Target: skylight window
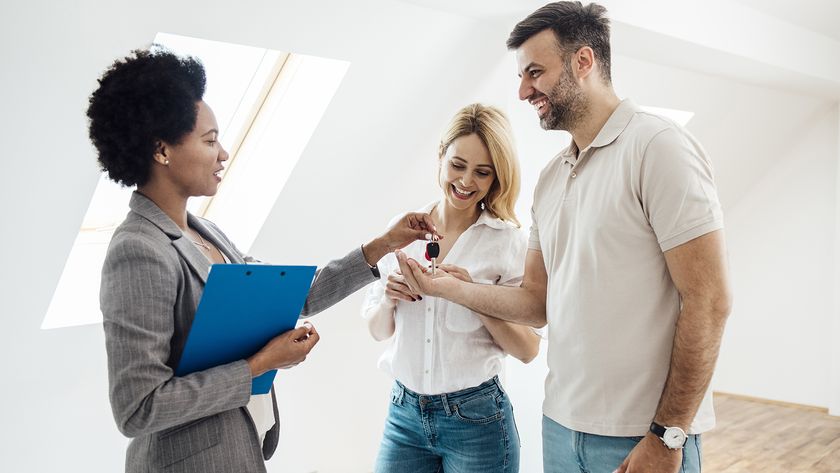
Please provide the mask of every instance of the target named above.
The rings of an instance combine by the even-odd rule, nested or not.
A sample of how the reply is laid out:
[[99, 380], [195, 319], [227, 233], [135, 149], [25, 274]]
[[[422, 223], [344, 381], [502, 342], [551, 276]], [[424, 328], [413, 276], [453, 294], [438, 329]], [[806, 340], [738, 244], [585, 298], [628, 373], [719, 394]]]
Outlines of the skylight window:
[[[216, 196], [191, 198], [187, 207], [191, 213], [208, 218], [218, 224], [243, 252], [249, 250], [310, 138], [349, 67], [349, 62], [162, 33], [158, 33], [154, 41], [180, 54], [196, 56], [203, 62], [207, 75], [207, 88], [204, 99], [213, 109], [220, 127], [220, 141], [230, 154], [223, 180]], [[128, 204], [133, 188], [122, 188], [102, 174], [41, 327], [45, 329], [99, 323], [102, 319], [99, 303], [100, 272], [111, 236], [128, 211]]]

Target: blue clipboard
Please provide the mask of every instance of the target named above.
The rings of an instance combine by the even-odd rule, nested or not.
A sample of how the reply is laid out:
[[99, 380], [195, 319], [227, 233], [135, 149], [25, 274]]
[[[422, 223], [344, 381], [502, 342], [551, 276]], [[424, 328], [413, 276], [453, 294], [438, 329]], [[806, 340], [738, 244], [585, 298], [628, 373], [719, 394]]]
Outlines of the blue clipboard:
[[[181, 376], [250, 357], [277, 335], [294, 328], [306, 299], [315, 274], [316, 266], [292, 266], [225, 264], [213, 264], [211, 269], [180, 360], [175, 375]], [[269, 392], [277, 370], [272, 370], [252, 379], [252, 394], [265, 394]]]

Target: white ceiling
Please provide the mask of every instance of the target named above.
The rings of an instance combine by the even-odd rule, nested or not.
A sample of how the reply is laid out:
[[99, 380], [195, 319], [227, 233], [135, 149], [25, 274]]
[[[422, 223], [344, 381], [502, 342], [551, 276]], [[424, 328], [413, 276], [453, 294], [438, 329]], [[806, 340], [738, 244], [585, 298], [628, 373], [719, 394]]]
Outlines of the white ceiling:
[[439, 10], [480, 19], [488, 19], [513, 16], [532, 11], [548, 2], [529, 0], [517, 0], [517, 1], [505, 0], [402, 0], [405, 2], [432, 9]]
[[734, 0], [737, 2], [754, 9], [818, 33], [840, 40], [840, 27], [837, 22], [840, 18], [840, 1], [834, 0]]
[[[598, 0], [608, 9], [613, 25], [613, 48], [615, 54], [725, 77], [743, 82], [834, 100], [840, 98], [840, 37], [840, 29], [833, 24], [840, 16], [840, 0]], [[503, 22], [508, 27], [534, 10], [545, 4], [548, 0], [401, 0], [406, 3], [485, 21]]]
[[[840, 1], [836, 0], [725, 0], [721, 3], [733, 3], [743, 5], [812, 31], [840, 41], [840, 27], [837, 22], [840, 18]], [[548, 0], [441, 0], [403, 0], [406, 2], [430, 8], [483, 19], [505, 17], [529, 12], [545, 4]], [[597, 0], [609, 8], [616, 0]], [[637, 3], [647, 3], [646, 0], [630, 0]], [[678, 4], [687, 0], [677, 0]]]

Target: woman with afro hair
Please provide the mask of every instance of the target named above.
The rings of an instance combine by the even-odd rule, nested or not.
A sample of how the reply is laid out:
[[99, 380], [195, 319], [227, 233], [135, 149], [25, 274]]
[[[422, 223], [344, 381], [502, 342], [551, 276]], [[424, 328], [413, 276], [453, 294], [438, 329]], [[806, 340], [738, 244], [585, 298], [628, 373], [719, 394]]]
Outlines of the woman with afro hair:
[[[104, 73], [90, 99], [88, 111], [90, 138], [97, 151], [99, 163], [111, 179], [125, 186], [137, 186], [130, 200], [130, 212], [113, 235], [103, 268], [100, 298], [108, 359], [110, 404], [119, 430], [132, 439], [127, 449], [126, 472], [263, 472], [278, 443], [279, 427], [274, 393], [251, 396], [251, 379], [271, 369], [289, 368], [303, 361], [320, 337], [310, 324], [278, 335], [251, 357], [184, 376], [175, 376], [174, 369], [178, 364], [211, 264], [255, 262], [253, 258], [241, 253], [215, 224], [187, 212], [187, 200], [193, 196], [210, 196], [216, 194], [228, 155], [219, 142], [219, 128], [212, 110], [203, 100], [206, 76], [202, 64], [195, 58], [179, 56], [159, 47], [137, 51], [117, 61]], [[301, 315], [314, 315], [378, 278], [377, 261], [385, 255], [435, 230], [428, 214], [410, 213], [394, 224], [383, 234], [318, 270]]]

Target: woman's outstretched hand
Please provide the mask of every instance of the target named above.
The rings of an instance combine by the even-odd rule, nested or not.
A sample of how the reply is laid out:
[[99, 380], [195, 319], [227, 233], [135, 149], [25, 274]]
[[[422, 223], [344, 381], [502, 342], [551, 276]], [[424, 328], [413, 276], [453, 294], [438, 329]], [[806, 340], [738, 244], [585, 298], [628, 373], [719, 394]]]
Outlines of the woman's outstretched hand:
[[375, 265], [386, 253], [401, 249], [414, 241], [427, 239], [427, 235], [431, 235], [443, 240], [443, 236], [439, 235], [431, 217], [428, 213], [412, 212], [405, 215], [395, 223], [381, 236], [364, 245], [362, 249], [368, 264]]

